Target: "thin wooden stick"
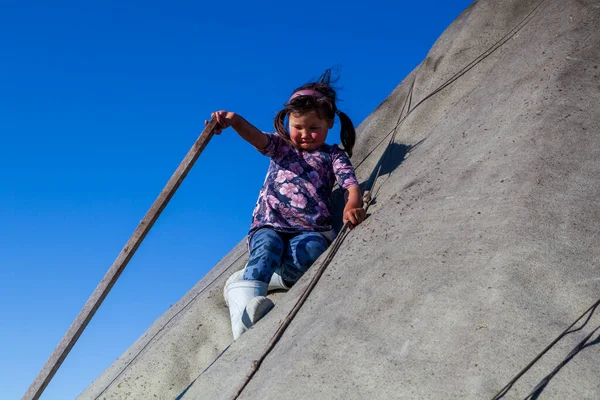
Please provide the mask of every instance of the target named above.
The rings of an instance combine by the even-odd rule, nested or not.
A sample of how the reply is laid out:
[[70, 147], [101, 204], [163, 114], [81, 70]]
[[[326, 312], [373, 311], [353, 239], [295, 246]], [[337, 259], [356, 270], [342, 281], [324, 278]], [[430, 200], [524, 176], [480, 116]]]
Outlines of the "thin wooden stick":
[[154, 224], [214, 134], [214, 129], [217, 123], [214, 117], [207, 125], [166, 185], [130, 238], [108, 271], [100, 282], [39, 373], [22, 398], [22, 400], [35, 400], [39, 398], [74, 345], [115, 283]]

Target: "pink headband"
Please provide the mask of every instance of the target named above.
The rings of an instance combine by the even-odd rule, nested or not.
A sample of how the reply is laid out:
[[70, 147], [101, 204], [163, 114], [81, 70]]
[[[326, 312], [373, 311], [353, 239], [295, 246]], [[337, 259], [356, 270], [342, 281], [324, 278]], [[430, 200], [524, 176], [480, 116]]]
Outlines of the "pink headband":
[[[317, 99], [319, 99], [324, 98], [327, 103], [328, 103], [329, 107], [333, 110], [333, 106], [331, 100], [319, 91], [310, 89], [303, 89], [305, 90], [300, 90], [294, 93], [290, 98], [288, 102], [289, 103], [290, 102], [297, 97], [302, 96], [311, 96]], [[333, 111], [336, 112], [337, 114], [337, 111]]]
[[301, 96], [310, 96], [314, 97], [318, 99], [326, 97], [321, 92], [314, 90], [308, 89], [304, 89], [306, 90], [300, 90], [294, 93], [290, 98], [288, 102], [290, 102], [295, 98]]

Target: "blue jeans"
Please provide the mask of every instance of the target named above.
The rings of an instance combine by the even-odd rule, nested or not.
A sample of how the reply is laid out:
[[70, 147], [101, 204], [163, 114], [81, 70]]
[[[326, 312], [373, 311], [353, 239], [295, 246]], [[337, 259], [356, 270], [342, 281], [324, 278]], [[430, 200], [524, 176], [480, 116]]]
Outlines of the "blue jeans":
[[247, 265], [244, 270], [243, 280], [259, 280], [268, 284], [275, 269], [282, 265], [282, 277], [287, 286], [292, 286], [328, 247], [328, 241], [318, 232], [305, 232], [290, 234], [278, 232], [269, 228], [261, 228], [252, 235], [250, 242], [250, 257]]

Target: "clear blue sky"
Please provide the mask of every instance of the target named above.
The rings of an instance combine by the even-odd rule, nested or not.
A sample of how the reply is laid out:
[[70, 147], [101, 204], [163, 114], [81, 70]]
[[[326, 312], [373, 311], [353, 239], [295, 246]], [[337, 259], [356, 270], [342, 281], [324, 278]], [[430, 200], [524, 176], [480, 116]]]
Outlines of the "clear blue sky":
[[[312, 1], [232, 2], [170, 2], [136, 1], [70, 2], [0, 1], [0, 383], [0, 398], [20, 399], [198, 135], [211, 111], [221, 109], [235, 110], [263, 130], [272, 130], [272, 118], [295, 88], [332, 66], [341, 65], [341, 106], [358, 125], [426, 55], [433, 42], [471, 1], [385, 2]], [[269, 162], [229, 130], [213, 139], [119, 280], [45, 392], [41, 399], [72, 399], [88, 386], [162, 314], [204, 276], [246, 234], [254, 204]]]

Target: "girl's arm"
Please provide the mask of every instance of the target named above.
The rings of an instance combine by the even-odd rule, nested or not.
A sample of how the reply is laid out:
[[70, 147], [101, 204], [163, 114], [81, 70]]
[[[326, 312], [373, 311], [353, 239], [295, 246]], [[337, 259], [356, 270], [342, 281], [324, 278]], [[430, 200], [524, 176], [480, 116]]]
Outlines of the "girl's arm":
[[265, 134], [239, 115], [233, 112], [222, 111], [218, 111], [211, 114], [211, 117], [215, 117], [219, 125], [214, 132], [216, 134], [220, 134], [222, 130], [230, 126], [245, 140], [259, 150], [263, 150], [268, 144], [268, 139]]
[[364, 211], [361, 191], [359, 186], [352, 186], [347, 189], [347, 201], [344, 210], [343, 222], [345, 223], [348, 221], [354, 226], [355, 226], [363, 222], [366, 216], [365, 209]]

